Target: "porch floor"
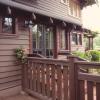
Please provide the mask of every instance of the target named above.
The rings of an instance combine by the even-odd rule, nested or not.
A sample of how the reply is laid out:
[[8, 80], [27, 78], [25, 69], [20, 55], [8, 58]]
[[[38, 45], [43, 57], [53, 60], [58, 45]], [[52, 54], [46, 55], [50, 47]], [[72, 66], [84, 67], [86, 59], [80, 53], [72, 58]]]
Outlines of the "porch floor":
[[22, 95], [21, 94], [14, 96], [10, 97], [0, 98], [0, 100], [39, 100], [35, 98], [26, 94]]

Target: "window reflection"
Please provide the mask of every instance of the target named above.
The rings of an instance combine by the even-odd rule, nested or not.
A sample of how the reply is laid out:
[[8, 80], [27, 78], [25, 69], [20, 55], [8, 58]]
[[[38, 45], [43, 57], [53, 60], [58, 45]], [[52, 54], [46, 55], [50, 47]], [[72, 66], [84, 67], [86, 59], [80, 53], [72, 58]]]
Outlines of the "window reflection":
[[50, 27], [48, 27], [44, 25], [39, 24], [35, 24], [32, 29], [33, 35], [33, 53], [38, 53], [43, 55], [47, 57], [52, 57], [53, 55], [53, 29]]
[[12, 18], [10, 17], [4, 17], [2, 21], [2, 32], [7, 33], [12, 33]]

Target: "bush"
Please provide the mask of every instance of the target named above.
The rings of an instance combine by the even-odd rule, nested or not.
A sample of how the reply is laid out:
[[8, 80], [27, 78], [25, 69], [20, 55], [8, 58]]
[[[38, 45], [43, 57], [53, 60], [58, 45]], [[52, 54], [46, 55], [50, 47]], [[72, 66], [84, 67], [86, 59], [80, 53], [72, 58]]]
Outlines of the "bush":
[[85, 52], [79, 52], [79, 51], [72, 53], [75, 55], [80, 57], [81, 58], [91, 61], [98, 61], [96, 62], [100, 61], [100, 51], [94, 50], [90, 50]]
[[25, 54], [25, 50], [21, 47], [22, 48], [17, 48], [14, 50], [15, 54], [15, 55], [19, 62], [20, 61], [21, 63], [25, 63], [26, 60], [25, 59], [27, 55]]
[[94, 50], [90, 50], [86, 52], [86, 54], [88, 57], [88, 59], [89, 57], [91, 61], [100, 61], [100, 51]]
[[81, 58], [84, 58], [84, 52], [75, 51], [77, 52], [73, 52], [72, 54]]

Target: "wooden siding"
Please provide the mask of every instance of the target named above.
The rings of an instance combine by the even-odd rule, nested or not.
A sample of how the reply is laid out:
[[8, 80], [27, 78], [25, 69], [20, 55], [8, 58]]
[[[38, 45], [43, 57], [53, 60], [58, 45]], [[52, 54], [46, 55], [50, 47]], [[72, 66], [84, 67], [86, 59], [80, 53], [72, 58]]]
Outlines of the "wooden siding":
[[0, 35], [0, 97], [2, 96], [6, 96], [13, 95], [20, 92], [21, 90], [21, 84], [22, 72], [21, 72], [22, 70], [21, 65], [17, 63], [16, 62], [17, 59], [15, 58], [14, 49], [18, 47], [22, 47], [21, 46], [27, 49], [29, 49], [29, 31], [19, 30], [17, 34], [19, 35], [17, 37], [9, 38], [1, 37]]
[[[36, 1], [32, 0], [28, 1], [30, 0], [11, 0], [14, 2], [11, 2], [10, 0], [6, 0], [12, 3], [13, 5], [15, 2], [16, 8], [19, 3], [19, 8], [24, 9], [28, 11], [29, 11], [30, 8], [30, 12], [33, 12], [44, 15], [55, 18], [59, 19], [63, 21], [74, 23], [79, 25], [83, 24], [81, 23], [81, 19], [73, 17], [69, 15], [68, 14], [68, 6], [65, 4], [61, 3], [61, 0], [34, 0]], [[24, 6], [23, 7], [23, 8], [20, 7]]]

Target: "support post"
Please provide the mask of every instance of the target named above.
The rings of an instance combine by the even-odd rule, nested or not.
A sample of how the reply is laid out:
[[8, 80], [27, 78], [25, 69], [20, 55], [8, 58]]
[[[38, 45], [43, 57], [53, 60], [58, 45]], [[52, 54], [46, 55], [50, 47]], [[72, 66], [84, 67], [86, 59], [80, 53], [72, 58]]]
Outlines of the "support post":
[[70, 62], [69, 67], [69, 100], [77, 100], [77, 86], [78, 78], [77, 80], [78, 76], [78, 69], [76, 63], [75, 65], [75, 61], [77, 61], [77, 58], [74, 56], [68, 56], [69, 62]]

